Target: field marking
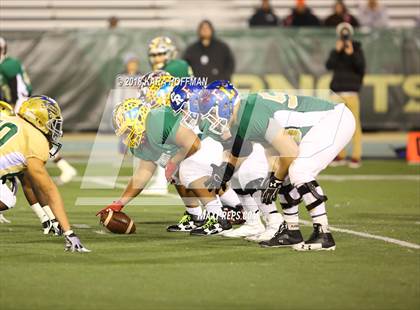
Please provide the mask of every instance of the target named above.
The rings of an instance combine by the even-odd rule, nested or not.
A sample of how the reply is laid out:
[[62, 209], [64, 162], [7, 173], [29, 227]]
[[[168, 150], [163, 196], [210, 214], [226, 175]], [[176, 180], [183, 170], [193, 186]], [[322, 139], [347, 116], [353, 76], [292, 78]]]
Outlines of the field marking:
[[[345, 233], [361, 237], [366, 238], [384, 241], [385, 242], [395, 244], [400, 246], [403, 247], [415, 249], [420, 249], [420, 245], [413, 243], [408, 242], [384, 236], [376, 235], [368, 233], [355, 231], [347, 229], [345, 229], [329, 226], [329, 230], [338, 232]], [[312, 226], [312, 222], [304, 220], [300, 220], [301, 223], [305, 225]]]
[[[416, 181], [420, 182], [420, 175], [371, 175], [365, 175], [362, 174], [358, 175], [321, 175], [316, 178], [320, 180], [335, 181], [339, 182], [344, 181]], [[100, 185], [111, 186], [115, 184], [110, 180], [115, 180], [115, 177], [111, 176], [103, 176], [89, 177], [75, 176], [71, 182], [83, 182], [81, 181], [96, 183]], [[132, 176], [121, 176], [116, 179], [123, 181], [128, 181]], [[120, 188], [120, 185], [115, 187]]]
[[[370, 239], [379, 240], [389, 243], [395, 244], [399, 246], [414, 249], [420, 249], [420, 245], [397, 239], [384, 236], [376, 235], [368, 233], [356, 231], [352, 230], [329, 226], [329, 230], [344, 233]], [[110, 185], [121, 189], [125, 189], [126, 185], [122, 183], [116, 182], [111, 182], [107, 181], [102, 178], [97, 178], [90, 181], [97, 182], [102, 185]], [[312, 222], [304, 220], [300, 220], [299, 222], [305, 225], [312, 226]], [[176, 198], [180, 200], [177, 194], [168, 193], [167, 197]]]

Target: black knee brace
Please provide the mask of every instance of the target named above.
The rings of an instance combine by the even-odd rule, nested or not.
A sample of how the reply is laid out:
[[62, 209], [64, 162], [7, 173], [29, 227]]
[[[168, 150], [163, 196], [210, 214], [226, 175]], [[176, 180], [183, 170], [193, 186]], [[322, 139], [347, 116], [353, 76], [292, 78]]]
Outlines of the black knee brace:
[[302, 185], [298, 187], [298, 191], [301, 197], [305, 196], [304, 195], [309, 193], [311, 195], [315, 198], [315, 201], [306, 206], [307, 210], [310, 211], [324, 202], [328, 200], [327, 196], [321, 194], [315, 189], [320, 186], [316, 180], [310, 182], [302, 184]]
[[284, 209], [288, 209], [294, 206], [299, 205], [302, 200], [301, 194], [300, 196], [299, 194], [299, 198], [295, 199], [291, 196], [291, 192], [294, 188], [293, 184], [288, 183], [290, 184], [282, 185], [279, 192], [280, 200], [280, 204], [283, 210]]

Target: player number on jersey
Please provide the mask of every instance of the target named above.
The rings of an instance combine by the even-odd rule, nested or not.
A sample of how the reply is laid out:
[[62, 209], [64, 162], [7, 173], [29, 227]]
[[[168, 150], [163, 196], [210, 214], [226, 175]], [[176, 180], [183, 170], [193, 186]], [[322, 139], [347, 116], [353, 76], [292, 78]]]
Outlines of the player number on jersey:
[[0, 120], [0, 147], [4, 146], [18, 131], [18, 129], [16, 125], [12, 123], [6, 122], [4, 122]]
[[288, 109], [295, 109], [298, 105], [298, 100], [297, 96], [293, 95], [291, 95], [279, 92], [263, 92], [259, 93], [259, 96], [266, 100], [268, 100], [279, 103], [280, 104], [287, 104]]

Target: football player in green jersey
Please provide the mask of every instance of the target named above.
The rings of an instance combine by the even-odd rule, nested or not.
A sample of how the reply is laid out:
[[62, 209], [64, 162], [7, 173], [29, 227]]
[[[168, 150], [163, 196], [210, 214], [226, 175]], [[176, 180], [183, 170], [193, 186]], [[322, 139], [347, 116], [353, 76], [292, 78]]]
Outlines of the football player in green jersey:
[[[246, 223], [237, 229], [225, 231], [221, 234], [226, 237], [238, 238], [258, 235], [261, 241], [271, 239], [282, 221], [274, 203], [267, 205], [261, 204], [260, 193], [255, 188], [256, 181], [260, 183], [268, 173], [267, 161], [264, 154], [264, 150], [260, 145], [256, 145], [250, 148], [250, 154], [235, 175], [231, 186], [217, 194], [225, 206], [225, 212], [232, 221], [244, 223], [241, 216], [242, 212], [237, 213], [239, 208], [244, 210]], [[175, 113], [186, 113], [187, 119], [195, 120], [194, 125], [199, 121], [201, 145], [200, 150], [180, 164], [179, 179], [181, 184], [187, 188], [195, 187], [198, 181], [207, 181], [212, 173], [212, 166], [220, 165], [223, 161], [224, 148], [230, 148], [230, 141], [226, 141], [222, 132], [215, 129], [207, 119], [199, 119], [199, 112], [198, 101], [202, 92], [194, 92], [194, 85], [177, 85], [171, 95], [171, 105]], [[208, 85], [206, 90], [217, 86], [219, 91], [219, 100], [227, 101], [238, 96], [238, 91], [227, 81], [221, 85]], [[200, 212], [200, 207], [190, 208], [186, 210], [186, 215], [175, 228], [184, 226], [184, 221], [193, 214]], [[261, 210], [266, 221], [267, 229], [261, 222], [259, 210], [259, 206], [264, 206]], [[276, 226], [273, 232], [272, 226]]]
[[[162, 70], [168, 72], [171, 76], [180, 78], [192, 76], [192, 70], [186, 61], [179, 59], [175, 59], [177, 52], [176, 47], [170, 38], [162, 36], [158, 36], [150, 41], [148, 51], [149, 61], [153, 71]], [[148, 187], [154, 192], [159, 192], [163, 194], [167, 193], [167, 187], [163, 169], [158, 168], [155, 174], [154, 182]]]
[[13, 105], [20, 103], [27, 99], [32, 93], [32, 86], [28, 76], [22, 64], [18, 59], [7, 56], [7, 44], [4, 38], [0, 37], [0, 86], [1, 100], [5, 101]]
[[[200, 150], [190, 157], [186, 159], [180, 164], [179, 173], [179, 181], [176, 185], [177, 189], [184, 188], [193, 193], [199, 189], [205, 188], [204, 183], [212, 173], [211, 164], [221, 164], [223, 161], [223, 148], [218, 135], [211, 136], [206, 128], [201, 127], [202, 131], [199, 135], [201, 142]], [[192, 82], [186, 82], [175, 86], [171, 94], [171, 107], [175, 114], [182, 115], [183, 123], [191, 129], [196, 130], [199, 120], [198, 98], [203, 87], [199, 84]], [[205, 226], [195, 229], [194, 225], [199, 226], [194, 223], [194, 219], [203, 217], [200, 204], [191, 204], [191, 197], [188, 197], [190, 201], [186, 202], [186, 211], [178, 223], [167, 228], [169, 232], [186, 231], [192, 227], [191, 234], [212, 234], [221, 232], [219, 225], [206, 225], [213, 228], [206, 229]], [[223, 205], [224, 214], [218, 214], [221, 218], [225, 217], [232, 222], [242, 222], [242, 208], [241, 201], [233, 189], [229, 188], [219, 195], [211, 192], [212, 200], [216, 200], [220, 197], [220, 201]], [[208, 190], [200, 191], [201, 194], [209, 195]], [[222, 211], [218, 208], [212, 212]]]
[[[297, 96], [280, 92], [264, 91], [258, 93], [253, 93], [234, 106], [233, 103], [218, 102], [217, 95], [211, 93], [202, 97], [200, 105], [202, 117], [209, 119], [213, 127], [223, 130], [229, 127], [234, 141], [228, 160], [213, 170], [213, 176], [207, 184], [210, 189], [218, 188], [230, 180], [235, 170], [235, 166], [240, 165], [238, 158], [242, 147], [247, 141], [258, 142], [265, 146], [267, 155], [277, 157], [277, 164], [262, 186], [262, 202], [269, 203], [274, 202], [279, 194], [285, 220], [274, 237], [268, 241], [259, 243], [265, 247], [292, 247], [298, 250], [335, 250], [335, 242], [328, 228], [325, 202], [327, 198], [315, 178], [331, 162], [342, 148], [350, 141], [355, 129], [354, 117], [344, 104], [335, 104], [313, 97]], [[304, 243], [298, 224], [298, 205], [303, 200], [313, 220], [314, 232]]]
[[[113, 122], [116, 134], [122, 137], [124, 142], [130, 149], [134, 156], [140, 159], [139, 164], [134, 174], [119, 200], [99, 211], [98, 214], [111, 210], [117, 212], [121, 210], [127, 203], [140, 194], [147, 184], [158, 166], [167, 167], [167, 179], [171, 179], [182, 161], [196, 153], [200, 147], [200, 140], [192, 130], [181, 123], [182, 119], [180, 114], [175, 114], [170, 106], [162, 106], [153, 108], [147, 103], [141, 99], [128, 99], [114, 107]], [[201, 202], [208, 212], [208, 221], [198, 230], [191, 230], [192, 235], [207, 235], [217, 233], [232, 227], [223, 216], [221, 200], [215, 199], [214, 193], [210, 193], [203, 184], [199, 184], [192, 190], [195, 197], [199, 197]]]
[[153, 71], [159, 70], [163, 70], [171, 74], [172, 76], [181, 78], [182, 77], [187, 77], [193, 75], [192, 69], [186, 61], [181, 59], [176, 59], [177, 51], [175, 46], [170, 38], [160, 36], [153, 39], [149, 44], [149, 61], [152, 67]]

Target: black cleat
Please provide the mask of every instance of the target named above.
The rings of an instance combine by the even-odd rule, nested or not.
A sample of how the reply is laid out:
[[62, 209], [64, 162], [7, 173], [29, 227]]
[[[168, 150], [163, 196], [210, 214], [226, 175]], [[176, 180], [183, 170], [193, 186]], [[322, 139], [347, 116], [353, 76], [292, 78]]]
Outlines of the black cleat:
[[207, 236], [217, 234], [223, 231], [227, 231], [233, 228], [230, 222], [225, 218], [217, 217], [218, 216], [209, 215], [206, 221], [202, 226], [192, 229], [190, 233], [191, 235], [202, 236]]
[[316, 250], [314, 251], [327, 250], [325, 251], [335, 250], [336, 246], [332, 235], [327, 227], [322, 227], [322, 225], [316, 222], [313, 226], [314, 230], [309, 239], [305, 241], [305, 243], [301, 245], [294, 248], [296, 250], [301, 251], [305, 251]]
[[301, 233], [299, 229], [290, 230], [286, 222], [283, 222], [280, 226], [278, 231], [276, 233], [271, 239], [267, 241], [263, 241], [259, 243], [262, 247], [294, 247], [303, 244], [303, 238]]
[[204, 220], [199, 218], [198, 216], [190, 214], [186, 211], [178, 223], [167, 227], [167, 231], [170, 232], [189, 232], [195, 228], [196, 228], [204, 224]]

